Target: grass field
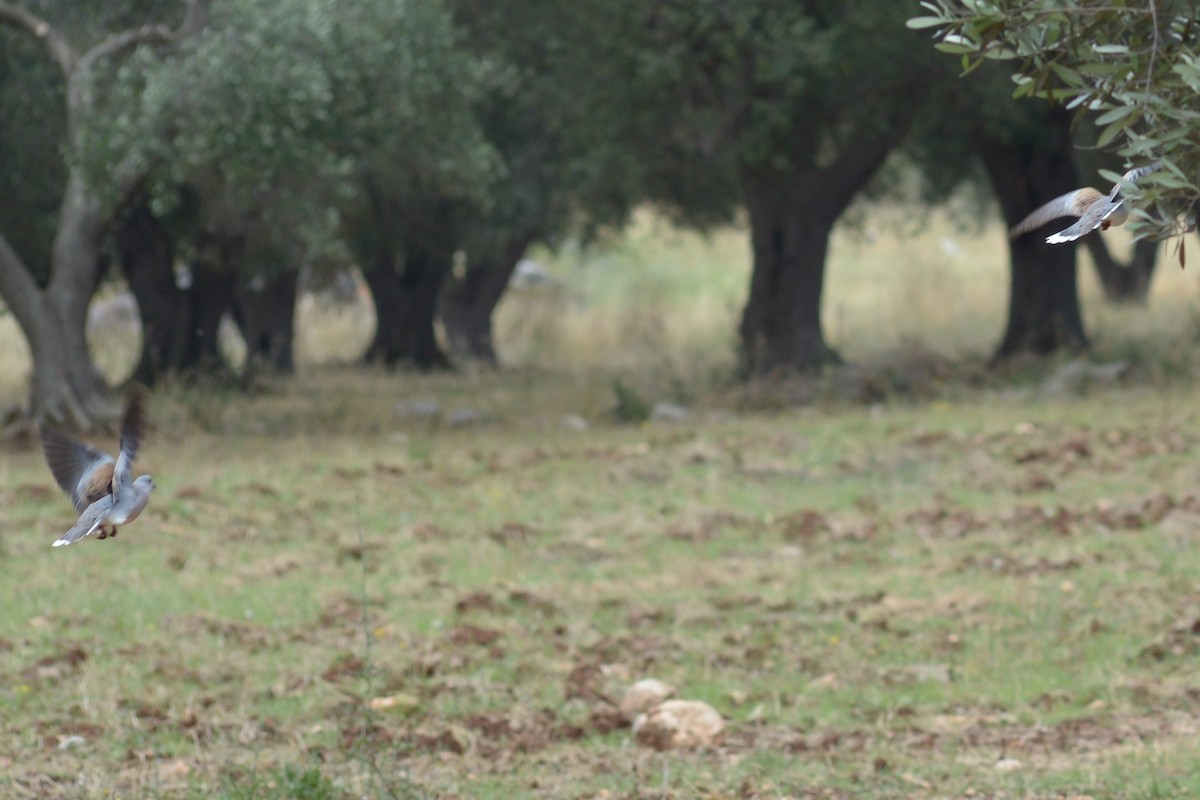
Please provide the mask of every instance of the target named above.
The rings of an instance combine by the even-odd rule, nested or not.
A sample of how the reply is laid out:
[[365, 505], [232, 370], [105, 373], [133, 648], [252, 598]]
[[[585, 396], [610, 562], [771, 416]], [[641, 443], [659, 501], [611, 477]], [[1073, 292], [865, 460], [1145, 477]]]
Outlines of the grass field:
[[[870, 371], [933, 358], [945, 363], [925, 394], [884, 390], [865, 404], [830, 380], [800, 404], [727, 381], [746, 257], [736, 231], [703, 240], [666, 233], [647, 220], [601, 251], [545, 259], [562, 286], [514, 295], [501, 313], [502, 347], [512, 367], [499, 374], [412, 376], [348, 368], [362, 334], [361, 315], [312, 311], [329, 335], [301, 338], [301, 374], [248, 396], [220, 387], [165, 387], [150, 398], [152, 429], [140, 461], [159, 485], [149, 510], [115, 540], [51, 550], [48, 546], [73, 518], [36, 450], [1, 452], [0, 797], [37, 798], [932, 798], [1147, 799], [1200, 797], [1200, 488], [1200, 431], [1193, 357], [1196, 269], [1162, 268], [1149, 309], [1103, 309], [1089, 281], [1084, 291], [1098, 358], [1126, 357], [1134, 364], [1126, 383], [1064, 394], [1039, 391], [1041, 364], [989, 376], [980, 365], [1003, 325], [1004, 261], [998, 230], [953, 239], [944, 219], [911, 236], [892, 225], [835, 241], [827, 308], [831, 341]], [[607, 700], [641, 677], [656, 677], [719, 709], [729, 724], [717, 747], [662, 755], [636, 747]], [[684, 400], [694, 412], [685, 422], [618, 423], [609, 417], [616, 378], [652, 399]], [[0, 398], [20, 400], [23, 352], [6, 336]], [[118, 376], [136, 346], [121, 342], [97, 355]], [[448, 421], [462, 408], [480, 412], [459, 427]], [[567, 414], [590, 420], [585, 431], [562, 423]]]

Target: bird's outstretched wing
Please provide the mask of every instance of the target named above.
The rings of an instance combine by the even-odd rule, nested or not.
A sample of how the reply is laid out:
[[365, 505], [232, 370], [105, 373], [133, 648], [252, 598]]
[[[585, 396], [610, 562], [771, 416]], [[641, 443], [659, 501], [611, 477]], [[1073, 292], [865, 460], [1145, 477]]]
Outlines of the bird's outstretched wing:
[[1121, 181], [1114, 185], [1109, 195], [1110, 200], [1115, 199], [1120, 192], [1122, 186], [1122, 182], [1131, 183], [1136, 183], [1140, 178], [1157, 171], [1161, 169], [1163, 165], [1161, 161], [1155, 161], [1145, 165], [1131, 169], [1122, 175]]
[[81, 513], [93, 503], [110, 493], [115, 462], [112, 457], [51, 426], [42, 425], [40, 431], [44, 454], [57, 483], [72, 500], [77, 512]]
[[140, 387], [135, 387], [123, 419], [120, 437], [120, 449], [116, 461], [112, 478], [112, 491], [115, 503], [120, 499], [119, 495], [132, 481], [132, 468], [144, 430], [143, 400], [144, 392]]
[[1051, 221], [1062, 217], [1076, 215], [1076, 197], [1079, 190], [1073, 190], [1046, 203], [1027, 216], [1008, 233], [1011, 239], [1033, 230]]

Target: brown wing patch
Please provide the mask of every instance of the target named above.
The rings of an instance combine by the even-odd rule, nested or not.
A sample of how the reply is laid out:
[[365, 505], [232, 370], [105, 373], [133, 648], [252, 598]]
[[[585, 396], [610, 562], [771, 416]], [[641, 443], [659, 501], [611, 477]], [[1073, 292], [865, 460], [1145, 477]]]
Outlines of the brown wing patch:
[[86, 486], [83, 502], [85, 507], [111, 493], [112, 489], [112, 481], [115, 464], [110, 462], [98, 466], [93, 472]]

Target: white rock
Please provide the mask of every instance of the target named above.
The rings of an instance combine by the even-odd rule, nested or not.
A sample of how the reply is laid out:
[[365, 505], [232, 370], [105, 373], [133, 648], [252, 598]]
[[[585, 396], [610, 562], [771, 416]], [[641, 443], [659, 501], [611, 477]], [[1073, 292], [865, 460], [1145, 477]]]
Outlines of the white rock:
[[447, 424], [452, 427], [465, 427], [485, 423], [488, 419], [486, 414], [476, 409], [468, 407], [461, 407], [449, 410], [445, 418]]
[[637, 717], [633, 724], [633, 733], [636, 743], [660, 751], [709, 746], [716, 742], [724, 728], [724, 720], [716, 710], [703, 701], [677, 700], [667, 700]]
[[619, 704], [619, 710], [623, 719], [630, 723], [639, 715], [675, 695], [675, 687], [652, 678], [647, 678], [634, 683], [626, 692]]
[[573, 431], [585, 431], [590, 428], [590, 424], [588, 420], [581, 415], [572, 413], [563, 416], [560, 421], [560, 425], [565, 429]]
[[422, 398], [411, 399], [411, 400], [398, 402], [393, 407], [393, 415], [402, 418], [428, 419], [438, 416], [441, 412], [441, 407], [437, 400]]
[[85, 737], [78, 735], [69, 735], [62, 738], [56, 747], [60, 750], [68, 750], [86, 744], [87, 741]]
[[666, 402], [658, 402], [654, 406], [651, 412], [651, 418], [656, 421], [663, 422], [683, 422], [691, 419], [692, 415], [691, 411], [682, 406]]
[[88, 308], [87, 325], [95, 332], [109, 335], [113, 333], [141, 331], [141, 320], [136, 298], [130, 293], [121, 293], [102, 300], [97, 300]]
[[1075, 359], [1064, 364], [1053, 372], [1041, 385], [1041, 391], [1046, 394], [1055, 395], [1063, 395], [1081, 392], [1092, 386], [1116, 384], [1129, 369], [1128, 362], [1120, 361], [1103, 364], [1094, 364], [1082, 359]]
[[524, 258], [518, 262], [510, 279], [511, 285], [515, 288], [527, 288], [537, 286], [554, 285], [560, 282], [542, 264], [532, 259]]

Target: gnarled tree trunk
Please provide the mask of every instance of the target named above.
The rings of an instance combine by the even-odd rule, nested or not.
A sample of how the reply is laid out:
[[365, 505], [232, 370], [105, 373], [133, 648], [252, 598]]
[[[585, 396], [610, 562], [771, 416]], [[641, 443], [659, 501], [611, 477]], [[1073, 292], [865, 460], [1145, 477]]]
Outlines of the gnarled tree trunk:
[[448, 283], [441, 293], [439, 314], [447, 336], [451, 353], [455, 358], [474, 361], [490, 366], [497, 366], [497, 358], [493, 335], [493, 314], [518, 264], [534, 237], [530, 233], [513, 238], [495, 253], [484, 254], [469, 266], [461, 280]]
[[[1044, 242], [1047, 228], [1010, 240], [1011, 281], [1008, 321], [1004, 336], [994, 355], [996, 361], [1024, 352], [1047, 354], [1063, 348], [1080, 349], [1088, 346], [1077, 293], [1076, 244], [1051, 245]], [[1057, 121], [1059, 132], [1050, 146], [1003, 140], [982, 136], [976, 139], [976, 147], [984, 165], [1008, 226], [1013, 227], [1032, 211], [1080, 184], [1072, 159], [1068, 120], [1061, 118]], [[1066, 227], [1063, 220], [1051, 224]]]
[[758, 375], [807, 369], [840, 360], [824, 339], [820, 316], [826, 253], [837, 212], [813, 206], [818, 199], [806, 193], [802, 180], [777, 180], [761, 177], [747, 182], [744, 189], [751, 228], [753, 267], [749, 297], [742, 316], [740, 331], [744, 364], [748, 371]]
[[1143, 305], [1147, 302], [1151, 280], [1156, 266], [1159, 243], [1148, 239], [1143, 239], [1136, 241], [1128, 263], [1122, 263], [1112, 255], [1102, 236], [1090, 235], [1083, 239], [1091, 255], [1106, 298], [1110, 302]]
[[403, 323], [408, 333], [408, 350], [404, 357], [420, 370], [449, 369], [451, 364], [438, 342], [435, 331], [435, 322], [439, 298], [443, 285], [452, 265], [452, 252], [435, 252], [431, 250], [420, 250], [410, 253], [406, 260], [404, 273], [405, 303]]
[[376, 330], [371, 344], [364, 356], [364, 361], [390, 366], [399, 361], [407, 346], [406, 338], [407, 333], [403, 325], [403, 288], [394, 253], [387, 247], [379, 246], [374, 253], [372, 262], [363, 268], [363, 275], [375, 306]]
[[408, 364], [423, 370], [448, 369], [451, 363], [437, 342], [434, 325], [441, 287], [450, 269], [451, 253], [435, 253], [425, 249], [410, 248], [401, 268], [397, 268], [397, 260], [391, 252], [382, 250], [376, 253], [372, 268], [363, 272], [376, 308], [377, 328], [375, 337], [365, 357], [367, 361], [392, 366]]
[[35, 420], [47, 420], [70, 428], [84, 429], [115, 419], [120, 409], [110, 396], [105, 380], [94, 365], [87, 346], [86, 333], [87, 309], [100, 277], [100, 245], [105, 227], [98, 200], [87, 192], [81, 177], [70, 175], [60, 210], [59, 224], [51, 256], [50, 279], [45, 287], [39, 287], [21, 258], [0, 235], [0, 290], [28, 342], [33, 360], [33, 376], [28, 414]]
[[143, 332], [143, 348], [133, 379], [149, 387], [166, 374], [176, 373], [182, 369], [191, 336], [191, 318], [187, 292], [178, 286], [174, 269], [175, 245], [167, 230], [153, 214], [145, 201], [128, 212], [117, 229], [115, 239], [120, 265], [137, 303]]
[[240, 279], [234, 286], [232, 312], [247, 346], [247, 368], [256, 371], [264, 369], [283, 374], [292, 374], [295, 370], [293, 346], [295, 309], [299, 270], [282, 270], [266, 277], [255, 277], [248, 281]]
[[242, 246], [239, 237], [205, 233], [197, 243], [197, 254], [189, 268], [190, 278], [181, 284], [177, 279], [174, 267], [175, 245], [167, 230], [143, 203], [130, 211], [124, 218], [115, 238], [122, 269], [137, 301], [143, 329], [143, 350], [133, 378], [149, 386], [169, 375], [187, 375], [228, 370], [219, 351], [218, 333], [221, 320], [233, 303], [235, 264]]
[[190, 326], [188, 343], [180, 368], [180, 372], [225, 372], [228, 368], [220, 353], [218, 335], [221, 321], [233, 302], [235, 263], [243, 244], [238, 238], [209, 233], [201, 244], [191, 270], [191, 282], [187, 289]]
[[[85, 332], [87, 310], [100, 276], [100, 247], [107, 229], [144, 178], [146, 167], [143, 159], [128, 157], [109, 164], [113, 200], [105, 205], [95, 187], [89, 185], [78, 165], [69, 166], [45, 288], [39, 287], [27, 267], [0, 233], [0, 292], [19, 323], [29, 343], [34, 362], [29, 411], [31, 418], [83, 429], [115, 419], [120, 411], [89, 355]], [[0, 0], [0, 23], [22, 30], [41, 43], [62, 73], [66, 90], [66, 138], [71, 145], [82, 118], [94, 112], [93, 70], [98, 61], [117, 57], [144, 42], [170, 46], [202, 30], [208, 23], [208, 0], [189, 0], [186, 18], [175, 32], [158, 25], [146, 25], [110, 35], [86, 52], [78, 52], [62, 32], [23, 5]]]
[[[913, 110], [909, 109], [889, 126], [862, 130], [846, 140], [840, 153], [826, 165], [792, 169], [746, 168], [742, 170], [742, 186], [751, 225], [753, 265], [749, 297], [739, 326], [744, 371], [758, 376], [812, 369], [840, 359], [824, 339], [820, 316], [826, 254], [833, 226], [854, 197], [865, 186], [910, 127]], [[795, 163], [810, 164], [818, 149], [815, 143], [796, 139]]]

